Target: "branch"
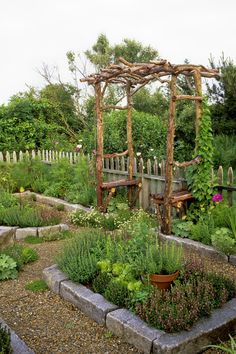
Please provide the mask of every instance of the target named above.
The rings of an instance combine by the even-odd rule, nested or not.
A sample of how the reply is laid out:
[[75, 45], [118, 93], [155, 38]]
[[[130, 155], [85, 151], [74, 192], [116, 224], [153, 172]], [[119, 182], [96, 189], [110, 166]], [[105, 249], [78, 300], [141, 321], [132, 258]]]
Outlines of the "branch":
[[105, 158], [111, 158], [124, 156], [128, 154], [128, 150], [125, 151], [121, 153], [116, 153], [106, 154], [102, 156]]
[[202, 157], [203, 156], [199, 155], [192, 160], [185, 162], [179, 163], [178, 161], [174, 162], [174, 165], [177, 167], [187, 167], [195, 164], [199, 164], [201, 162], [202, 158]]

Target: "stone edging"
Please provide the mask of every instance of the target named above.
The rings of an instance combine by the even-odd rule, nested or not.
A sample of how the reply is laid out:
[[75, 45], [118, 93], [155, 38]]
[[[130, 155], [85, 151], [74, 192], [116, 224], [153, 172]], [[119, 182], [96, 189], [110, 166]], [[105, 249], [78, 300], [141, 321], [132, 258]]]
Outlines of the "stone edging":
[[186, 249], [196, 251], [203, 255], [218, 261], [227, 262], [231, 263], [232, 265], [236, 265], [236, 255], [230, 255], [229, 257], [223, 253], [217, 250], [213, 247], [208, 245], [204, 245], [203, 243], [186, 238], [182, 238], [177, 236], [171, 235], [166, 235], [158, 231], [158, 235], [160, 240], [164, 242], [174, 242], [179, 245], [181, 245]]
[[69, 230], [69, 226], [66, 224], [60, 224], [56, 225], [40, 227], [34, 227], [20, 228], [16, 227], [0, 226], [0, 250], [2, 246], [6, 246], [9, 244], [13, 243], [14, 241], [18, 241], [23, 239], [29, 235], [37, 237], [44, 237], [44, 236], [58, 232]]
[[16, 196], [20, 196], [20, 195], [24, 196], [28, 196], [33, 195], [36, 197], [36, 201], [49, 205], [54, 206], [63, 205], [66, 211], [70, 212], [78, 210], [82, 210], [88, 212], [92, 210], [79, 204], [76, 204], [70, 203], [62, 199], [57, 198], [53, 197], [46, 196], [36, 193], [30, 191], [26, 191], [22, 193], [15, 193]]
[[3, 327], [5, 327], [10, 330], [11, 338], [11, 346], [13, 350], [13, 354], [35, 354], [26, 344], [22, 339], [20, 339], [18, 335], [0, 318], [0, 323], [1, 323]]
[[150, 327], [138, 317], [126, 309], [120, 309], [115, 305], [109, 302], [101, 295], [93, 292], [89, 289], [82, 285], [76, 284], [69, 280], [67, 276], [58, 269], [57, 264], [43, 270], [43, 276], [50, 289], [66, 300], [73, 304], [95, 321], [106, 326], [111, 331], [116, 335], [122, 337], [125, 341], [141, 350], [145, 353], [162, 354], [194, 354], [200, 352], [203, 347], [227, 336], [229, 332], [233, 333], [236, 323], [236, 297], [224, 305], [221, 309], [215, 310], [209, 318], [199, 320], [190, 331], [185, 331], [175, 334], [168, 334], [164, 332]]

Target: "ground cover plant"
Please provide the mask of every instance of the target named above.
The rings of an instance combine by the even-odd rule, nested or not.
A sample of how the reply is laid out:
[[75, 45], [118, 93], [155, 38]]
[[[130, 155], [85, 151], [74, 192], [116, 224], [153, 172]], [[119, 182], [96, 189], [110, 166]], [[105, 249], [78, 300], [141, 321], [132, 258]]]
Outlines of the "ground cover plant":
[[[169, 332], [176, 332], [184, 329], [188, 330], [199, 318], [209, 315], [213, 309], [220, 307], [235, 295], [235, 284], [230, 279], [212, 272], [207, 272], [203, 264], [195, 259], [184, 260], [182, 250], [173, 244], [159, 244], [155, 231], [151, 226], [152, 221], [140, 213], [135, 219], [126, 221], [122, 227], [114, 232], [106, 232], [102, 229], [94, 231], [88, 230], [68, 241], [64, 249], [57, 259], [60, 269], [68, 275], [71, 280], [87, 285], [103, 295], [110, 301], [121, 307], [128, 307], [151, 325]], [[180, 274], [176, 281], [172, 284], [170, 291], [162, 291], [152, 286], [149, 279], [149, 274], [153, 272], [168, 274], [178, 270]]]

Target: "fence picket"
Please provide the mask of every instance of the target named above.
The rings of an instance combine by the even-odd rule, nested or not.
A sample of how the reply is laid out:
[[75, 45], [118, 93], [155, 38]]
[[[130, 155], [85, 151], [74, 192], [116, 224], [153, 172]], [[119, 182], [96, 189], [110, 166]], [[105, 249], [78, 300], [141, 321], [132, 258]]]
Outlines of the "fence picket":
[[148, 175], [151, 175], [152, 170], [151, 166], [152, 168], [150, 159], [148, 159], [147, 162], [147, 171], [146, 171]]
[[17, 156], [16, 151], [13, 151], [12, 156], [13, 163], [17, 163]]
[[218, 179], [218, 183], [221, 187], [223, 184], [223, 167], [221, 166], [219, 166], [218, 171], [218, 175], [217, 173]]
[[154, 163], [153, 167], [154, 175], [157, 176], [158, 176], [158, 160], [156, 159], [154, 159]]

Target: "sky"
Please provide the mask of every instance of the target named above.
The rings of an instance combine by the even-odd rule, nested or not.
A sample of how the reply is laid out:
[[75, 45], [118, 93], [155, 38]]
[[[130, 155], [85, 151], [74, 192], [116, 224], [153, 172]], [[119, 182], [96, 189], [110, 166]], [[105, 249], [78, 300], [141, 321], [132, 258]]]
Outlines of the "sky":
[[62, 79], [67, 82], [70, 78], [67, 66], [66, 53], [71, 50], [79, 54], [91, 48], [100, 34], [105, 33], [111, 44], [119, 43], [125, 38], [134, 39], [146, 45], [150, 45], [159, 51], [160, 56], [176, 64], [182, 63], [186, 57], [194, 64], [201, 64], [208, 65], [208, 59], [211, 54], [218, 60], [222, 52], [236, 62], [236, 47], [235, 43], [236, 31], [236, 0], [142, 0], [122, 0], [116, 1], [108, 0], [0, 0], [0, 42], [1, 46], [0, 67], [0, 104], [6, 103], [11, 96], [31, 86], [39, 88], [46, 84], [38, 72], [44, 63], [51, 67], [58, 67]]

